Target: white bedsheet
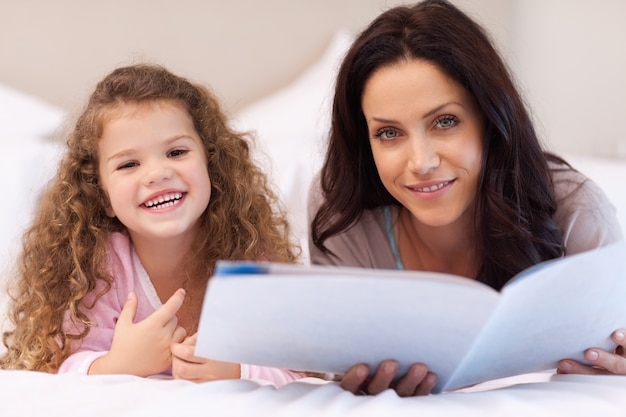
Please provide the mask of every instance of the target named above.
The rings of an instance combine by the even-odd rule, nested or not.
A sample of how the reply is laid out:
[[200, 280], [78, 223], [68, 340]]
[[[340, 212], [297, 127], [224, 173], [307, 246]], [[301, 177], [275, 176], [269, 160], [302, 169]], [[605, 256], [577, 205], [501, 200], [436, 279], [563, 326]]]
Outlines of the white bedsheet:
[[626, 377], [606, 376], [571, 376], [542, 374], [532, 374], [493, 382], [476, 387], [472, 390], [420, 397], [399, 398], [391, 389], [377, 396], [356, 396], [343, 390], [335, 383], [320, 383], [313, 379], [293, 383], [278, 389], [271, 385], [249, 380], [229, 380], [196, 384], [188, 381], [148, 379], [122, 375], [96, 376], [85, 376], [69, 374], [54, 375], [25, 371], [0, 371], [0, 417], [73, 416], [107, 417], [202, 416], [424, 416], [534, 416], [626, 416]]

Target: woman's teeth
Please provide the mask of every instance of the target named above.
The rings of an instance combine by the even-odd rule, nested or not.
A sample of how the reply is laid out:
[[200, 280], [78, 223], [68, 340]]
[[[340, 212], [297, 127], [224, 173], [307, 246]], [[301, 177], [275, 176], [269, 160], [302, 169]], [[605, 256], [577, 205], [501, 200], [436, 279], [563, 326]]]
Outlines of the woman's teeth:
[[442, 188], [450, 182], [448, 181], [427, 187], [421, 187], [416, 189], [417, 191], [422, 192], [433, 192], [438, 190]]

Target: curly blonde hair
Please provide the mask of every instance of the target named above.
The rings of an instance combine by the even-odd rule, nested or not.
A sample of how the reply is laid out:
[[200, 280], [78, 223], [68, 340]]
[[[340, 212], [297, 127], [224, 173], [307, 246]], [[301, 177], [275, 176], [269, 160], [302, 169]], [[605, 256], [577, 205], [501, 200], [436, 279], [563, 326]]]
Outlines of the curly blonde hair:
[[[7, 369], [21, 369], [56, 372], [61, 364], [72, 352], [74, 341], [84, 338], [93, 324], [84, 311], [94, 306], [86, 302], [86, 296], [96, 289], [97, 283], [103, 282], [108, 292], [114, 279], [107, 268], [107, 238], [113, 232], [125, 232], [125, 228], [117, 219], [107, 216], [108, 199], [100, 184], [98, 173], [98, 143], [108, 114], [121, 104], [167, 101], [180, 105], [190, 114], [208, 155], [208, 169], [211, 180], [211, 199], [200, 220], [201, 225], [188, 262], [187, 276], [199, 286], [205, 285], [212, 273], [217, 260], [263, 259], [279, 262], [297, 262], [300, 249], [291, 238], [289, 224], [276, 196], [263, 172], [252, 160], [247, 136], [230, 129], [217, 99], [206, 88], [175, 75], [159, 65], [139, 64], [116, 69], [98, 83], [68, 138], [66, 152], [54, 177], [43, 194], [32, 223], [23, 236], [21, 255], [16, 265], [16, 282], [11, 295], [12, 303], [8, 314], [14, 328], [3, 332], [3, 342], [8, 351], [0, 358], [0, 367]], [[70, 334], [64, 331], [66, 319], [71, 321], [80, 334]]]

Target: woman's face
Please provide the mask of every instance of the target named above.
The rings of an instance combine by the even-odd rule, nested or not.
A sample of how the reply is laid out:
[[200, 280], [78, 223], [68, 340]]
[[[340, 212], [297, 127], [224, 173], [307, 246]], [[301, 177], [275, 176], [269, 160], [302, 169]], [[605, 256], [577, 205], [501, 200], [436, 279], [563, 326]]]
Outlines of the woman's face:
[[367, 122], [372, 152], [379, 175], [388, 192], [413, 214], [419, 223], [433, 227], [450, 225], [460, 221], [464, 223], [471, 219], [481, 169], [484, 129], [483, 117], [472, 95], [458, 83], [426, 60], [411, 59], [401, 61], [378, 69], [366, 83], [362, 97], [362, 109]]

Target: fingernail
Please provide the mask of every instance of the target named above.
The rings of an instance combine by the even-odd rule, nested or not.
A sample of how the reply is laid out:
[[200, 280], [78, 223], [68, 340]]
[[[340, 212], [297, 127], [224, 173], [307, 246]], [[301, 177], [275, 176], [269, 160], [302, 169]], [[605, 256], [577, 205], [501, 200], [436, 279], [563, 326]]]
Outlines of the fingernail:
[[368, 372], [367, 368], [364, 366], [358, 366], [356, 370], [357, 377], [361, 378], [365, 378], [367, 376]]
[[383, 365], [383, 371], [388, 375], [392, 375], [396, 373], [396, 367], [395, 363], [388, 362]]
[[599, 356], [598, 352], [594, 350], [591, 350], [587, 352], [585, 356], [587, 360], [594, 361], [596, 361], [599, 357]]
[[412, 376], [418, 378], [416, 377], [420, 377], [425, 374], [425, 368], [420, 366], [415, 366], [410, 369], [410, 371]]
[[572, 370], [572, 366], [570, 362], [564, 361], [559, 364], [558, 369], [566, 373], [570, 372]]
[[617, 331], [615, 334], [615, 339], [618, 341], [623, 341], [625, 336], [624, 337], [624, 333], [621, 331]]
[[435, 384], [437, 380], [437, 376], [435, 374], [429, 373], [426, 377], [426, 383], [429, 385], [433, 385]]

